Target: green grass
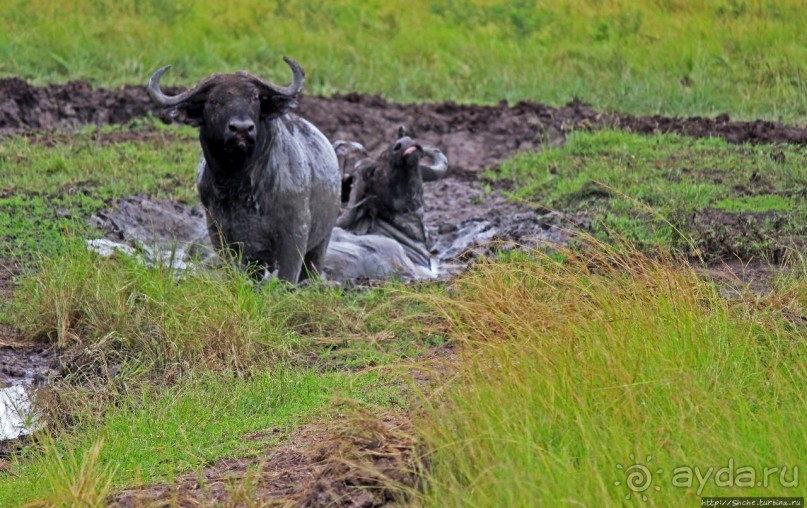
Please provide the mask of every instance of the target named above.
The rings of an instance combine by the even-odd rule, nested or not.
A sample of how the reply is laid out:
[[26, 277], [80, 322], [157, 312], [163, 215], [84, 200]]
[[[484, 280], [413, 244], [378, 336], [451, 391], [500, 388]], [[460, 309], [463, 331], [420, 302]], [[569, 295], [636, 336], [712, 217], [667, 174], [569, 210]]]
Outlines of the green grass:
[[[783, 317], [783, 307], [804, 316], [807, 281], [803, 265], [780, 289], [752, 304], [724, 299], [718, 290], [686, 268], [634, 254], [619, 254], [600, 246], [581, 254], [566, 251], [560, 256], [520, 256], [506, 262], [484, 263], [452, 284], [454, 298], [438, 298], [433, 304], [451, 320], [451, 335], [466, 344], [458, 375], [430, 405], [419, 425], [431, 452], [424, 506], [622, 506], [630, 493], [634, 503], [644, 494], [652, 506], [682, 506], [699, 502], [699, 496], [800, 496], [796, 468], [803, 469], [807, 448], [807, 427], [798, 424], [807, 410], [804, 328]], [[712, 474], [732, 463], [733, 474], [752, 467], [757, 479], [749, 486], [748, 469], [729, 487], [710, 479], [702, 484], [693, 475], [696, 466], [702, 476], [712, 466]], [[646, 491], [635, 493], [625, 486], [636, 464], [645, 464], [653, 478]], [[767, 484], [762, 484], [765, 467], [778, 469]], [[788, 468], [782, 483], [780, 473], [784, 465]]]
[[81, 78], [106, 86], [145, 82], [152, 71], [166, 63], [175, 65], [165, 81], [188, 84], [213, 72], [247, 69], [284, 83], [290, 75], [280, 57], [285, 54], [296, 57], [308, 72], [308, 91], [323, 94], [357, 91], [379, 93], [398, 101], [446, 100], [495, 102], [528, 99], [561, 105], [576, 96], [599, 107], [639, 113], [704, 114], [726, 112], [739, 117], [762, 117], [802, 122], [807, 118], [807, 85], [802, 64], [807, 58], [807, 47], [802, 42], [807, 23], [800, 0], [656, 0], [651, 2], [583, 0], [565, 0], [560, 2], [420, 0], [405, 3], [349, 0], [305, 2], [298, 0], [256, 4], [242, 0], [233, 2], [84, 1], [10, 0], [0, 5], [0, 74], [24, 76], [40, 83]]
[[[45, 258], [21, 278], [9, 319], [29, 337], [44, 338], [60, 348], [80, 350], [86, 356], [84, 368], [91, 377], [111, 364], [122, 364], [132, 371], [158, 376], [198, 369], [245, 371], [257, 367], [270, 367], [279, 361], [309, 362], [312, 353], [324, 369], [356, 368], [393, 363], [422, 352], [424, 346], [442, 342], [438, 320], [425, 315], [424, 306], [409, 298], [397, 283], [366, 291], [354, 291], [313, 283], [304, 290], [294, 291], [278, 280], [257, 287], [250, 277], [230, 266], [189, 274], [176, 273], [168, 266], [146, 267], [139, 259], [121, 255], [105, 260], [87, 249], [81, 240], [70, 241], [57, 256]], [[439, 293], [439, 286], [422, 286], [422, 293]]]
[[[70, 483], [70, 478], [53, 479], [64, 472], [58, 461], [81, 463], [99, 441], [103, 440], [95, 468], [110, 472], [113, 488], [172, 481], [182, 474], [201, 470], [218, 459], [254, 456], [308, 419], [332, 417], [336, 409], [331, 403], [335, 398], [347, 398], [375, 406], [398, 403], [396, 389], [379, 373], [317, 373], [313, 371], [278, 367], [274, 369], [255, 371], [246, 376], [237, 376], [230, 373], [198, 373], [184, 377], [172, 386], [147, 386], [132, 393], [122, 393], [98, 415], [99, 408], [88, 408], [76, 417], [86, 420], [74, 433], [61, 433], [57, 439], [45, 439], [43, 448], [33, 446], [24, 451], [10, 471], [0, 475], [0, 506], [21, 506], [34, 501], [64, 502], [62, 486]], [[267, 432], [264, 438], [244, 439], [248, 434]]]
[[[665, 471], [647, 495], [657, 506], [697, 503], [699, 486], [676, 488], [669, 483], [674, 466], [799, 466], [805, 454], [805, 380], [803, 325], [807, 302], [804, 264], [762, 296], [728, 300], [688, 269], [599, 246], [582, 254], [513, 254], [482, 263], [452, 284], [404, 288], [398, 283], [356, 291], [318, 285], [291, 289], [277, 283], [258, 287], [230, 268], [186, 276], [124, 258], [100, 259], [85, 250], [81, 239], [95, 234], [85, 218], [136, 192], [189, 203], [197, 201], [192, 184], [199, 150], [194, 130], [160, 126], [147, 121], [120, 128], [5, 139], [0, 144], [0, 259], [26, 268], [0, 318], [70, 350], [71, 375], [52, 390], [50, 436], [16, 454], [11, 471], [0, 473], [0, 506], [39, 502], [97, 502], [108, 489], [175, 479], [221, 458], [259, 454], [268, 444], [244, 437], [279, 427], [282, 436], [304, 422], [333, 417], [333, 398], [357, 400], [374, 408], [407, 409], [405, 373], [429, 346], [454, 340], [464, 344], [451, 383], [435, 393], [419, 426], [433, 463], [423, 505], [623, 504], [627, 469], [635, 460]], [[807, 121], [803, 3], [796, 0], [517, 1], [309, 2], [204, 2], [11, 0], [0, 4], [0, 76], [18, 75], [40, 84], [82, 78], [102, 87], [145, 82], [156, 67], [171, 63], [165, 84], [188, 84], [211, 73], [246, 69], [284, 84], [289, 78], [284, 53], [304, 64], [308, 93], [373, 92], [400, 101], [510, 102], [523, 99], [560, 104], [576, 97], [603, 109], [679, 115], [729, 113], [735, 117]], [[643, 249], [759, 258], [806, 234], [804, 148], [732, 146], [721, 141], [605, 132], [573, 134], [564, 147], [515, 157], [497, 175], [515, 181], [514, 197], [582, 216], [599, 239], [627, 238]], [[702, 494], [791, 494], [776, 482], [772, 487], [737, 491], [708, 484]]]
[[749, 212], [762, 213], [770, 211], [790, 211], [803, 204], [800, 200], [785, 197], [778, 195], [763, 194], [754, 196], [743, 196], [733, 199], [725, 199], [715, 202], [714, 206], [721, 209], [732, 212]]
[[108, 207], [115, 200], [138, 193], [187, 202], [197, 201], [192, 182], [199, 155], [198, 141], [193, 140], [189, 130], [159, 129], [140, 141], [99, 142], [97, 135], [137, 131], [140, 127], [128, 128], [86, 129], [78, 135], [59, 137], [46, 143], [44, 139], [16, 137], [4, 140], [0, 147], [0, 257], [28, 261], [33, 254], [54, 254], [66, 235], [90, 235], [89, 216]]
[[546, 149], [540, 153], [520, 154], [505, 163], [495, 172], [487, 173], [494, 179], [511, 179], [514, 184], [513, 197], [569, 213], [585, 220], [590, 231], [601, 238], [624, 238], [644, 249], [671, 249], [690, 255], [699, 255], [705, 258], [773, 258], [789, 247], [805, 248], [793, 242], [807, 233], [807, 198], [798, 190], [807, 187], [807, 150], [797, 146], [738, 146], [716, 139], [702, 140], [670, 135], [648, 137], [616, 131], [574, 132], [563, 147]]

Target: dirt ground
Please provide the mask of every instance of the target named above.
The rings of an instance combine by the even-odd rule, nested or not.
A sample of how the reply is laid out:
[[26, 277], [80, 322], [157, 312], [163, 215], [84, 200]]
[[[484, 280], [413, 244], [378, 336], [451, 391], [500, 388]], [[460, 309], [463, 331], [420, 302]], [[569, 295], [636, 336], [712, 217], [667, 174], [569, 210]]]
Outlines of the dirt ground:
[[[807, 144], [807, 128], [762, 121], [732, 121], [726, 114], [713, 118], [673, 118], [600, 112], [578, 101], [559, 108], [531, 102], [485, 106], [452, 103], [396, 105], [376, 96], [355, 93], [330, 97], [303, 96], [298, 114], [314, 122], [331, 140], [359, 140], [373, 151], [391, 142], [398, 125], [406, 125], [411, 136], [442, 149], [449, 159], [448, 178], [425, 185], [426, 224], [443, 261], [460, 265], [475, 254], [485, 251], [487, 242], [497, 239], [510, 245], [524, 244], [537, 239], [562, 244], [568, 240], [568, 231], [575, 229], [576, 219], [560, 213], [507, 201], [501, 192], [475, 177], [480, 170], [495, 167], [515, 152], [562, 144], [570, 130], [612, 127], [648, 134], [672, 132], [695, 137], [721, 137], [730, 142]], [[416, 487], [415, 445], [404, 417], [387, 415], [379, 419], [366, 415], [358, 419], [303, 426], [277, 444], [267, 444], [266, 453], [258, 457], [218, 461], [198, 475], [185, 475], [173, 485], [146, 486], [117, 493], [111, 501], [118, 506], [161, 506], [238, 505], [245, 496], [258, 498], [267, 504], [317, 506], [377, 506], [400, 502]], [[30, 135], [47, 144], [84, 125], [122, 124], [149, 114], [162, 115], [153, 108], [144, 86], [129, 86], [114, 90], [94, 89], [85, 81], [37, 88], [17, 78], [0, 79], [0, 137]], [[0, 384], [35, 383], [56, 369], [56, 354], [42, 347], [14, 349], [18, 331], [0, 324]], [[137, 210], [155, 214], [178, 205], [137, 196], [123, 200], [117, 207], [98, 214], [98, 223], [113, 240], [123, 219], [137, 222]], [[716, 265], [705, 273], [716, 279], [727, 276], [752, 279], [754, 287], [765, 288], [759, 276], [767, 267]], [[100, 143], [152, 136], [153, 132], [142, 130], [99, 135]], [[9, 300], [14, 276], [0, 277], [0, 302]], [[200, 212], [184, 207], [176, 212], [198, 226]], [[721, 217], [708, 217], [708, 226], [722, 232]], [[274, 443], [276, 435], [254, 437]], [[128, 210], [128, 216], [115, 216], [119, 209]]]
[[[406, 502], [416, 488], [418, 466], [415, 451], [415, 442], [407, 417], [393, 414], [377, 416], [364, 412], [353, 412], [348, 416], [320, 424], [309, 424], [295, 430], [278, 445], [268, 445], [264, 455], [246, 458], [221, 460], [204, 469], [201, 473], [184, 475], [172, 484], [153, 485], [121, 491], [112, 497], [110, 506], [125, 508], [147, 506], [172, 506], [185, 507], [208, 506], [335, 506], [370, 508]], [[246, 438], [258, 441], [272, 441], [281, 430], [274, 429], [266, 433]]]
[[[562, 142], [564, 134], [572, 129], [591, 129], [609, 126], [646, 134], [672, 132], [695, 137], [722, 137], [733, 143], [788, 143], [807, 144], [807, 128], [766, 121], [732, 121], [729, 116], [676, 118], [657, 116], [637, 116], [612, 112], [600, 112], [577, 100], [559, 108], [525, 100], [512, 106], [502, 102], [494, 106], [467, 105], [453, 103], [395, 104], [377, 96], [353, 93], [329, 97], [303, 96], [298, 113], [314, 122], [330, 139], [361, 140], [371, 151], [389, 142], [399, 124], [407, 125], [412, 136], [441, 148], [449, 158], [452, 172], [461, 173], [495, 166], [518, 150], [537, 149], [542, 145]], [[132, 85], [117, 89], [92, 88], [87, 82], [78, 81], [62, 84], [37, 87], [17, 78], [0, 79], [0, 134], [5, 136], [38, 130], [71, 129], [86, 125], [122, 124], [149, 114], [162, 115], [153, 106], [144, 86]], [[176, 93], [180, 89], [168, 87], [166, 93]]]

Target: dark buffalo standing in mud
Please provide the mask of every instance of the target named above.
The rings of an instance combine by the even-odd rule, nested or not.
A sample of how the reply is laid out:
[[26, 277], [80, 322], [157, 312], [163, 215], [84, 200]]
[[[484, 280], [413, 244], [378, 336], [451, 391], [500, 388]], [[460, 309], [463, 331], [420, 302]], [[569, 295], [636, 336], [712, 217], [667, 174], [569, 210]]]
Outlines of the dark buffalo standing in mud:
[[[342, 178], [350, 182], [351, 188], [348, 203], [337, 222], [338, 226], [359, 235], [374, 234], [389, 237], [401, 244], [412, 262], [419, 266], [430, 267], [431, 262], [424, 222], [423, 182], [439, 179], [447, 170], [447, 161], [444, 155], [435, 148], [421, 145], [406, 135], [402, 127], [398, 132], [399, 137], [394, 143], [374, 157], [361, 159], [349, 173]], [[425, 154], [432, 159], [431, 165], [421, 162]]]
[[272, 271], [277, 268], [279, 278], [294, 283], [321, 268], [340, 207], [340, 173], [334, 149], [324, 135], [307, 121], [288, 112], [297, 106], [296, 99], [304, 84], [304, 72], [297, 62], [284, 56], [293, 73], [293, 83], [286, 87], [276, 86], [246, 72], [212, 75], [189, 90], [176, 96], [167, 96], [160, 91], [159, 80], [169, 66], [160, 69], [151, 76], [148, 89], [152, 99], [186, 122], [199, 127], [203, 155], [199, 164], [197, 183], [202, 203], [205, 207], [210, 238], [216, 248], [228, 247], [245, 265], [256, 265]]

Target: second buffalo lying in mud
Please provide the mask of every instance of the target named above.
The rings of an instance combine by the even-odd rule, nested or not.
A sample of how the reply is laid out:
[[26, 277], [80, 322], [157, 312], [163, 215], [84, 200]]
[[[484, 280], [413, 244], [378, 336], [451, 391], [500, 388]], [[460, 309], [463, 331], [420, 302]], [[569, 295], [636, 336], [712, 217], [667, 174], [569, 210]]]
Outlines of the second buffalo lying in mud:
[[[357, 162], [347, 175], [343, 175], [343, 182], [349, 181], [351, 186], [348, 202], [337, 222], [338, 226], [359, 235], [379, 235], [387, 237], [399, 243], [413, 263], [422, 267], [431, 268], [431, 258], [424, 220], [423, 182], [437, 179], [443, 176], [447, 169], [447, 159], [438, 149], [417, 143], [401, 129], [398, 140], [374, 157], [365, 158]], [[432, 159], [432, 164], [422, 163], [424, 155]], [[337, 151], [341, 148], [337, 142]]]

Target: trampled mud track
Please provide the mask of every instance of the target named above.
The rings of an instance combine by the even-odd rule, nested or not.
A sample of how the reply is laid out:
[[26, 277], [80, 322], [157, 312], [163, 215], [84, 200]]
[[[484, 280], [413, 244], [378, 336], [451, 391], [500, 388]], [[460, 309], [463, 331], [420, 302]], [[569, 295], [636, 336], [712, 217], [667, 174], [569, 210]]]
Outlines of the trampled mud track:
[[[660, 116], [640, 116], [598, 111], [581, 102], [574, 102], [560, 108], [533, 102], [520, 102], [511, 106], [503, 102], [494, 106], [468, 105], [452, 103], [399, 104], [388, 102], [377, 96], [352, 93], [330, 97], [306, 96], [302, 98], [299, 113], [312, 121], [332, 140], [341, 139], [358, 140], [373, 150], [391, 141], [398, 124], [405, 124], [415, 136], [444, 150], [449, 157], [453, 174], [495, 166], [518, 150], [535, 149], [543, 144], [561, 141], [566, 132], [575, 129], [593, 129], [611, 127], [647, 134], [672, 132], [695, 137], [721, 137], [732, 143], [786, 143], [807, 144], [807, 128], [766, 121], [731, 121], [729, 116], [676, 118]], [[82, 81], [37, 87], [17, 78], [0, 79], [0, 135], [11, 135], [35, 130], [72, 129], [85, 125], [121, 124], [150, 114], [161, 115], [151, 102], [144, 86], [132, 85], [117, 89], [94, 88]], [[176, 93], [180, 89], [168, 87], [166, 93]]]

